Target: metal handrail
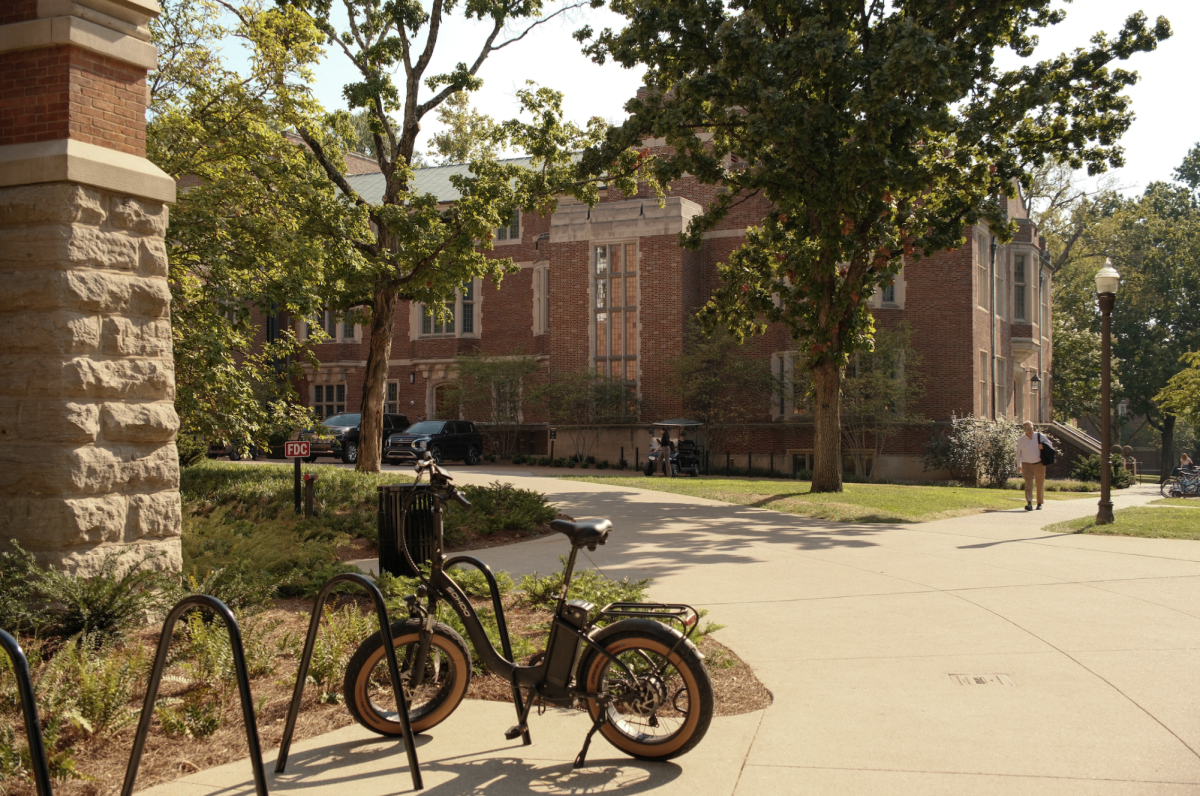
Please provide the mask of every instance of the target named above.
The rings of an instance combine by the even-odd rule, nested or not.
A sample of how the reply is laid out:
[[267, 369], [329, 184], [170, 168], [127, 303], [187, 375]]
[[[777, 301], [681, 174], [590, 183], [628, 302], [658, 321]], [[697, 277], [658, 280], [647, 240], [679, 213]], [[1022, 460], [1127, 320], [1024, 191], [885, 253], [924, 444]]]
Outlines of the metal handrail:
[[275, 768], [275, 773], [282, 773], [285, 768], [318, 631], [325, 601], [335, 586], [341, 583], [354, 583], [365, 589], [372, 598], [378, 618], [394, 692], [414, 789], [423, 790], [423, 784], [418, 762], [407, 703], [400, 674], [390, 622], [388, 618], [383, 596], [378, 587], [363, 575], [355, 573], [344, 573], [335, 576], [325, 583], [315, 601], [297, 676], [292, 700]]
[[38, 796], [52, 796], [48, 763], [43, 738], [37, 713], [36, 700], [27, 658], [21, 649], [18, 641], [6, 631], [0, 630], [0, 644], [12, 661], [17, 683], [37, 792]]
[[248, 675], [239, 626], [231, 610], [221, 601], [209, 595], [194, 595], [185, 598], [175, 605], [165, 620], [123, 786], [120, 796], [131, 796], [154, 711], [155, 703], [175, 625], [184, 614], [197, 607], [208, 609], [219, 617], [229, 632], [234, 664], [257, 796], [268, 796], [268, 792]]

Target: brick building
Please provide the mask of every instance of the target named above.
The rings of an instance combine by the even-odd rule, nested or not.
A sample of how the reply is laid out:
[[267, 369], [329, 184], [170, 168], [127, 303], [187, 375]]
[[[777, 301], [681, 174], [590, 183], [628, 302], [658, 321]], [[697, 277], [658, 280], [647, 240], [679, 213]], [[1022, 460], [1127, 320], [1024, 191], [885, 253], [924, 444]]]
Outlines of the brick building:
[[[650, 422], [684, 413], [680, 400], [670, 387], [673, 364], [683, 348], [686, 319], [706, 302], [716, 281], [716, 265], [743, 243], [746, 227], [758, 223], [768, 209], [765, 202], [747, 202], [705, 237], [700, 251], [680, 249], [677, 236], [712, 197], [715, 189], [687, 179], [673, 185], [662, 208], [654, 198], [607, 196], [593, 209], [566, 199], [550, 217], [514, 213], [511, 226], [498, 230], [492, 256], [512, 258], [521, 268], [497, 285], [479, 279], [452, 298], [454, 321], [439, 325], [418, 305], [400, 305], [387, 385], [387, 411], [399, 411], [413, 420], [448, 415], [438, 396], [453, 381], [456, 354], [478, 351], [499, 356], [520, 352], [537, 357], [549, 372], [593, 370], [629, 384], [641, 398], [643, 424], [607, 429], [596, 451], [597, 458], [617, 459], [621, 448], [632, 462], [635, 448], [646, 451]], [[1020, 199], [1008, 202], [1008, 212], [1020, 229], [1013, 243], [997, 247], [993, 272], [990, 235], [984, 228], [971, 229], [963, 247], [906, 265], [893, 285], [869, 300], [878, 326], [886, 328], [906, 319], [923, 362], [927, 387], [917, 411], [936, 423], [947, 423], [953, 414], [1049, 421], [1049, 390], [1031, 391], [1033, 374], [1048, 388], [1051, 367], [1050, 272], [1042, 243]], [[367, 347], [364, 330], [326, 313], [321, 320], [330, 339], [313, 347], [322, 367], [308, 370], [300, 391], [322, 415], [359, 409]], [[756, 454], [761, 467], [772, 454], [777, 468], [812, 467], [813, 429], [808, 407], [787, 390], [771, 399], [772, 412], [734, 434], [728, 450], [735, 455]], [[875, 468], [879, 477], [926, 478], [917, 457], [929, 427], [900, 434]], [[785, 329], [778, 325], [745, 346], [788, 383], [794, 379], [795, 345]], [[448, 178], [465, 166], [418, 169], [415, 187], [450, 203], [458, 197]], [[379, 173], [358, 173], [346, 178], [367, 201], [380, 201], [384, 181]], [[545, 454], [545, 425], [526, 415], [525, 451]]]

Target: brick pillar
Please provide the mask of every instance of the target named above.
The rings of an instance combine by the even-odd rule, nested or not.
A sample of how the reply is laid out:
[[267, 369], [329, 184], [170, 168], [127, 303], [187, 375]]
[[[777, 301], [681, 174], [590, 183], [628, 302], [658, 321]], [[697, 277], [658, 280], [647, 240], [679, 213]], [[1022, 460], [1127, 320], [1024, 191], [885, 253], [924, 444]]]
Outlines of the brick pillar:
[[146, 73], [157, 57], [145, 23], [159, 11], [154, 0], [7, 0], [0, 9], [0, 297], [0, 492], [0, 548], [15, 540], [41, 560], [86, 575], [114, 547], [162, 552], [158, 566], [177, 569], [180, 564], [180, 510], [173, 367], [164, 233], [175, 182], [145, 159]]

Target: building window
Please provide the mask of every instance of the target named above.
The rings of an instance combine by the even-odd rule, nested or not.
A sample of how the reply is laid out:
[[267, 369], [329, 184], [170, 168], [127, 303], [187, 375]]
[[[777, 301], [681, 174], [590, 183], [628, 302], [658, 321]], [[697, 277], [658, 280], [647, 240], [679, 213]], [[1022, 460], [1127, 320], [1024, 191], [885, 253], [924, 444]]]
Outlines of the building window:
[[421, 317], [421, 337], [446, 337], [477, 336], [477, 309], [478, 299], [476, 295], [479, 280], [471, 280], [460, 289], [455, 291], [455, 297], [445, 302], [445, 316], [436, 318], [427, 305], [421, 304], [415, 305]]
[[1028, 293], [1026, 265], [1026, 255], [1019, 254], [1014, 256], [1014, 301], [1013, 308], [1014, 318], [1018, 320], [1029, 320], [1027, 313]]
[[996, 418], [1008, 416], [1007, 376], [1006, 360], [997, 358], [997, 365], [996, 388]]
[[979, 229], [976, 234], [977, 266], [977, 277], [976, 281], [977, 291], [977, 305], [985, 309], [989, 307], [990, 301], [988, 293], [989, 287], [988, 269], [990, 255], [988, 237]]
[[885, 304], [896, 304], [896, 290], [895, 283], [894, 281], [882, 289], [882, 302]]
[[533, 332], [535, 336], [549, 333], [549, 268], [548, 264], [534, 266], [532, 273], [533, 295]]
[[306, 340], [315, 336], [318, 331], [323, 332], [322, 339], [313, 341], [319, 343], [342, 343], [359, 341], [360, 327], [343, 319], [339, 319], [331, 309], [327, 308], [308, 318], [299, 331], [301, 338]]
[[346, 384], [319, 384], [313, 386], [313, 408], [319, 420], [323, 420], [345, 411]]
[[990, 398], [988, 382], [988, 353], [985, 351], [979, 351], [979, 397], [980, 403], [979, 416], [986, 418], [990, 412], [989, 398]]
[[1006, 317], [1005, 298], [1007, 294], [1005, 282], [1005, 268], [998, 263], [994, 270], [995, 286], [995, 314], [1001, 318]]
[[390, 381], [386, 383], [385, 403], [385, 412], [392, 414], [399, 413], [399, 402], [398, 398], [399, 388], [399, 383], [395, 381]]
[[637, 298], [638, 289], [636, 246], [630, 243], [594, 247], [594, 297], [593, 324], [596, 371], [598, 375], [635, 385], [637, 381]]
[[772, 355], [772, 372], [777, 374], [781, 388], [778, 403], [779, 414], [777, 418], [784, 421], [805, 419], [811, 417], [812, 409], [810, 396], [811, 384], [809, 371], [797, 366], [797, 360], [802, 361], [796, 351], [776, 353]]
[[1046, 284], [1046, 278], [1043, 274], [1039, 280], [1039, 290], [1041, 301], [1041, 334], [1048, 337], [1050, 328], [1050, 294]]
[[495, 232], [495, 239], [503, 241], [507, 240], [520, 241], [520, 209], [518, 208], [511, 211], [509, 225], [497, 228]]

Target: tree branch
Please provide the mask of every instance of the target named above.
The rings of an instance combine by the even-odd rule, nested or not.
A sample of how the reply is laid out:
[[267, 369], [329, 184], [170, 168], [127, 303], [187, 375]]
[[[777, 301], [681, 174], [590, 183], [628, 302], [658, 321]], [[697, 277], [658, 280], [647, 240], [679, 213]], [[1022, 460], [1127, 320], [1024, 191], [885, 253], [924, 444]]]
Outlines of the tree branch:
[[568, 11], [589, 5], [588, 0], [580, 0], [580, 1], [564, 7], [553, 13], [536, 21], [530, 25], [519, 35], [491, 48], [493, 52], [503, 48], [524, 38], [536, 27], [549, 21], [555, 17]]

